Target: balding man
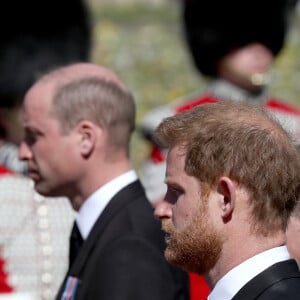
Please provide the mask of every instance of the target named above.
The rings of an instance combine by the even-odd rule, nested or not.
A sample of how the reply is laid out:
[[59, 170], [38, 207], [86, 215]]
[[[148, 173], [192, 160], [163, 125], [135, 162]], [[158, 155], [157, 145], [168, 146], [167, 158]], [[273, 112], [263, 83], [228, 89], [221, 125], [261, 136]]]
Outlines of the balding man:
[[201, 105], [191, 110], [165, 119], [159, 126], [155, 136], [168, 148], [167, 167], [165, 180], [168, 188], [164, 201], [157, 205], [155, 212], [167, 234], [167, 246], [165, 254], [168, 261], [187, 270], [204, 276], [211, 289], [208, 300], [288, 300], [300, 299], [300, 275], [296, 261], [292, 259], [285, 244], [285, 231], [289, 217], [299, 197], [300, 185], [300, 158], [290, 138], [283, 128], [266, 113], [263, 108], [241, 102], [222, 101], [218, 103]]
[[78, 213], [71, 236], [70, 259], [70, 267], [56, 299], [77, 299], [87, 300], [91, 299], [112, 300], [129, 299], [146, 300], [188, 299], [187, 279], [185, 273], [168, 265], [163, 256], [164, 240], [159, 224], [153, 217], [153, 212], [135, 172], [132, 169], [129, 158], [129, 144], [131, 135], [135, 127], [135, 107], [134, 100], [130, 92], [118, 76], [108, 69], [91, 64], [82, 63], [72, 65], [55, 70], [39, 79], [26, 94], [23, 109], [23, 123], [25, 131], [25, 137], [20, 147], [20, 158], [28, 162], [29, 175], [34, 181], [36, 190], [41, 194], [51, 196], [65, 195], [69, 198], [73, 207]]

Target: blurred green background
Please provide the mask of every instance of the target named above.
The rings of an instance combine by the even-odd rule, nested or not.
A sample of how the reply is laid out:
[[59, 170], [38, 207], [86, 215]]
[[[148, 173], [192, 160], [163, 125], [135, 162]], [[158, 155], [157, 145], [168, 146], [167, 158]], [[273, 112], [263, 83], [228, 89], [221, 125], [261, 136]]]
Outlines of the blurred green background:
[[[113, 69], [128, 85], [135, 95], [137, 106], [137, 123], [139, 123], [145, 113], [153, 107], [179, 99], [193, 93], [201, 92], [205, 89], [207, 82], [194, 68], [184, 42], [181, 30], [180, 8], [179, 1], [161, 1], [162, 3], [151, 4], [151, 1], [145, 1], [139, 4], [124, 4], [106, 1], [89, 0], [94, 38], [93, 42], [92, 61]], [[289, 33], [286, 39], [286, 45], [277, 58], [272, 73], [272, 79], [270, 87], [271, 93], [286, 101], [300, 105], [300, 16], [295, 13]], [[134, 167], [138, 168], [149, 150], [147, 145], [136, 132], [132, 141], [132, 159]]]

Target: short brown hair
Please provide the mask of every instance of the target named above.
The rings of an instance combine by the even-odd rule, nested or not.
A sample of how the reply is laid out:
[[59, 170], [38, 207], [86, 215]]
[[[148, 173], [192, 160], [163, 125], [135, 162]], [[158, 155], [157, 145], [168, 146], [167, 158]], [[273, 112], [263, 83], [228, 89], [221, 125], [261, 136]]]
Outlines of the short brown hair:
[[200, 183], [207, 184], [212, 188], [216, 187], [218, 180], [221, 176], [227, 176], [248, 190], [253, 209], [252, 214], [253, 218], [252, 223], [257, 232], [266, 235], [275, 231], [285, 229], [287, 224], [287, 220], [297, 201], [300, 190], [300, 165], [299, 156], [287, 132], [261, 107], [247, 103], [226, 101], [201, 105], [189, 111], [181, 113], [166, 119], [160, 124], [156, 131], [157, 140], [166, 146], [183, 145], [186, 154], [185, 165], [185, 171], [190, 175], [199, 179]]
[[107, 130], [111, 145], [118, 147], [128, 147], [131, 135], [135, 128], [135, 105], [133, 96], [125, 87], [117, 84], [113, 81], [107, 80], [98, 76], [89, 76], [91, 77], [78, 78], [74, 80], [66, 82], [58, 86], [54, 95], [52, 109], [55, 116], [60, 122], [63, 130], [66, 131], [71, 129], [79, 122], [84, 119], [92, 121]]

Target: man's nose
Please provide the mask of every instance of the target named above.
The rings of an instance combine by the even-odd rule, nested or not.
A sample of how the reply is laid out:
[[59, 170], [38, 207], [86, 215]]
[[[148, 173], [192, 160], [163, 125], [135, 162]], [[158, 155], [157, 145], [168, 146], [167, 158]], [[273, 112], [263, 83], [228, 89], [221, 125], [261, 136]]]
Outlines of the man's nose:
[[23, 141], [22, 141], [19, 146], [19, 159], [21, 160], [25, 160], [25, 161], [29, 160], [32, 156], [31, 150], [30, 149], [27, 144]]
[[172, 204], [164, 200], [162, 201], [156, 205], [154, 213], [154, 215], [156, 218], [162, 220], [160, 219], [171, 218], [172, 216]]

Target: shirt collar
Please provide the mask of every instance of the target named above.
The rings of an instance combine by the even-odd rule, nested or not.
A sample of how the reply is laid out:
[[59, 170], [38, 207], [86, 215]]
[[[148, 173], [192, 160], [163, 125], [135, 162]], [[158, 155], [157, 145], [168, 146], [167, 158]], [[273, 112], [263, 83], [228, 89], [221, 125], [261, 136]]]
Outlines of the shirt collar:
[[251, 258], [245, 261], [231, 270], [224, 276], [219, 280], [214, 288], [209, 295], [208, 300], [231, 300], [234, 296], [243, 286], [260, 273], [272, 265], [278, 262], [284, 261], [290, 259], [290, 255], [285, 245], [279, 247], [273, 248], [258, 254]]
[[78, 213], [76, 218], [76, 222], [83, 239], [87, 238], [90, 232], [96, 221], [112, 198], [123, 188], [133, 182], [137, 180], [137, 176], [135, 170], [131, 170], [117, 177], [104, 185], [97, 190], [90, 196], [86, 200], [83, 204]]

